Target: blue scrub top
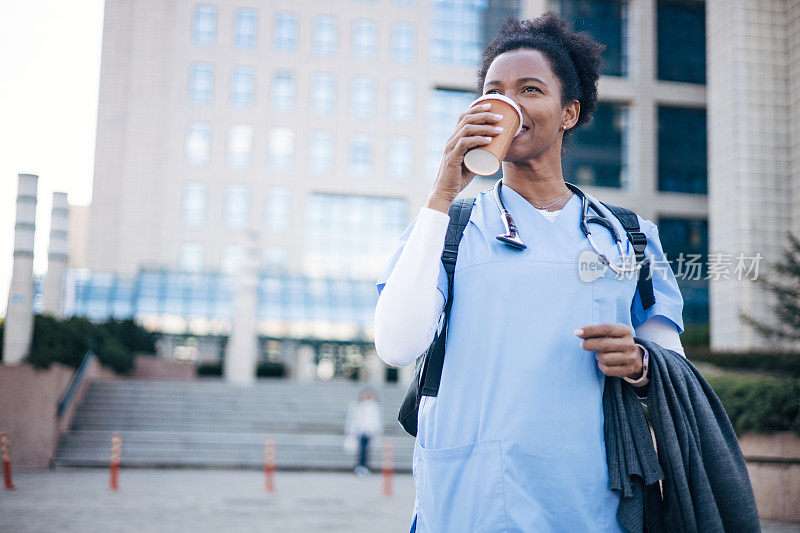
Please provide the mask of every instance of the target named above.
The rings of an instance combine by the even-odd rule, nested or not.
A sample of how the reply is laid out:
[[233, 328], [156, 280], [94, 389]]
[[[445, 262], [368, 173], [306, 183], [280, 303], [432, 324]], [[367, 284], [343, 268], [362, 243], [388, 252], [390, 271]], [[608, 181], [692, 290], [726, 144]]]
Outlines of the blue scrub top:
[[[422, 397], [413, 462], [416, 497], [413, 519], [418, 533], [478, 532], [621, 531], [616, 516], [619, 495], [609, 490], [603, 430], [602, 395], [604, 380], [593, 353], [583, 349], [573, 331], [580, 326], [604, 323], [624, 323], [634, 328], [656, 314], [670, 319], [682, 333], [682, 298], [672, 270], [665, 260], [655, 224], [640, 217], [640, 225], [648, 240], [646, 255], [659, 266], [652, 276], [656, 304], [644, 311], [636, 287], [636, 275], [620, 278], [610, 271], [588, 283], [579, 276], [579, 256], [592, 248], [579, 227], [581, 204], [579, 196], [573, 195], [553, 222], [547, 219], [507, 184], [502, 190], [504, 204], [513, 217], [527, 249], [517, 251], [494, 238], [504, 231], [492, 189], [478, 195], [460, 245], [454, 280], [454, 292], [442, 379], [438, 397]], [[595, 224], [589, 227], [598, 246], [613, 261], [619, 255], [609, 231]], [[405, 229], [390, 261], [377, 282], [378, 292], [383, 288], [417, 219]], [[626, 254], [633, 250], [618, 219], [591, 196], [623, 239]], [[447, 295], [447, 277], [441, 265], [437, 289]]]

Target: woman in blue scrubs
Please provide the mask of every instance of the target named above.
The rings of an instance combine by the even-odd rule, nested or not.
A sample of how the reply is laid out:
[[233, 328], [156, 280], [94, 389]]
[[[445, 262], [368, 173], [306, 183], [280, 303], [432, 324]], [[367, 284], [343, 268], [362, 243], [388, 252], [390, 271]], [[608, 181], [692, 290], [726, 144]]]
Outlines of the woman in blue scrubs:
[[[619, 495], [609, 490], [603, 431], [602, 395], [605, 376], [617, 376], [643, 384], [643, 351], [633, 340], [634, 329], [651, 320], [667, 324], [675, 338], [682, 330], [682, 299], [671, 270], [652, 277], [656, 304], [643, 311], [634, 276], [620, 278], [610, 271], [589, 283], [578, 276], [578, 256], [592, 247], [579, 228], [581, 201], [565, 186], [561, 161], [565, 136], [589, 121], [596, 106], [601, 46], [585, 34], [574, 33], [556, 14], [548, 13], [532, 21], [509, 20], [484, 52], [478, 83], [481, 94], [503, 94], [521, 107], [525, 131], [514, 139], [503, 163], [503, 200], [528, 248], [516, 250], [495, 239], [505, 231], [491, 190], [478, 195], [460, 245], [444, 367], [438, 397], [422, 397], [413, 465], [417, 494], [411, 528], [419, 533], [621, 531], [616, 515]], [[445, 226], [450, 203], [475, 177], [462, 163], [466, 151], [489, 143], [498, 117], [477, 106], [463, 113], [445, 147], [438, 174], [423, 212], [434, 213]], [[405, 231], [394, 255], [378, 282], [379, 291], [393, 283], [392, 273], [420, 216]], [[377, 340], [389, 328], [379, 323], [379, 308], [376, 312], [376, 343], [379, 355], [391, 364], [410, 363], [421, 351], [406, 360], [389, 355], [389, 343]], [[648, 237], [647, 256], [654, 260], [664, 257], [654, 223], [640, 218], [642, 230]], [[611, 259], [618, 256], [611, 234], [600, 227], [592, 233], [600, 249]], [[439, 304], [447, 293], [447, 279], [442, 267], [438, 274]], [[607, 210], [603, 213], [622, 236], [626, 234], [616, 218]], [[399, 322], [412, 319], [408, 315], [392, 317]]]

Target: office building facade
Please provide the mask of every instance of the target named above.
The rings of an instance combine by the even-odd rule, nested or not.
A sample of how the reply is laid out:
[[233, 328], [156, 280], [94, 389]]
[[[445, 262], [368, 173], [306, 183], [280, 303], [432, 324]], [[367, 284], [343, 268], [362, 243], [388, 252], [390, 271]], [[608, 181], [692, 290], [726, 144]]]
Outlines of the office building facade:
[[[475, 97], [475, 77], [482, 50], [507, 14], [530, 18], [553, 8], [606, 45], [598, 108], [593, 123], [576, 134], [564, 165], [564, 177], [607, 202], [628, 207], [656, 223], [669, 260], [683, 253], [709, 254], [706, 88], [706, 4], [700, 1], [668, 0], [321, 0], [269, 2], [146, 0], [106, 2], [93, 199], [86, 233], [71, 238], [85, 241], [85, 268], [71, 272], [72, 312], [96, 319], [135, 317], [147, 326], [169, 334], [173, 348], [188, 338], [224, 338], [230, 330], [233, 279], [244, 257], [244, 233], [255, 230], [262, 253], [262, 271], [258, 282], [257, 329], [274, 352], [276, 342], [370, 343], [375, 294], [374, 282], [403, 228], [424, 203], [434, 179], [444, 143], [460, 114]], [[684, 316], [687, 327], [708, 325], [708, 279], [679, 279], [686, 301]], [[475, 179], [467, 194], [492, 187], [492, 179]]]

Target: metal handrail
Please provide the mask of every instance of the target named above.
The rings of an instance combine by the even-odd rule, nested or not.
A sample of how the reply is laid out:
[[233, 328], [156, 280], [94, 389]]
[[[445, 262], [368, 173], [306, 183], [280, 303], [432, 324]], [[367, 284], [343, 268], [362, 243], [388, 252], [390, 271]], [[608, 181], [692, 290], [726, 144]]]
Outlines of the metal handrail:
[[92, 350], [88, 350], [85, 355], [82, 362], [75, 373], [69, 386], [64, 393], [58, 403], [57, 415], [61, 416], [68, 407], [82, 382], [85, 374], [91, 363], [96, 357]]

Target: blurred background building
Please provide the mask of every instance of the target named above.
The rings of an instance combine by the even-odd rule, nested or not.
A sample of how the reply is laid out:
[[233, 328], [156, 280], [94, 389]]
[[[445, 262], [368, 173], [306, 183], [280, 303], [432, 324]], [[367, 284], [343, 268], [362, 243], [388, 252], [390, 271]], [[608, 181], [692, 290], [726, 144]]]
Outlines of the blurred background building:
[[[607, 202], [625, 206], [656, 223], [668, 259], [720, 250], [778, 256], [787, 229], [800, 227], [800, 208], [789, 193], [800, 184], [798, 6], [792, 1], [742, 2], [678, 0], [277, 0], [264, 2], [166, 0], [106, 1], [92, 206], [70, 207], [63, 312], [95, 319], [131, 317], [162, 334], [162, 356], [218, 361], [231, 328], [234, 280], [245, 256], [245, 234], [255, 234], [261, 254], [256, 315], [261, 359], [282, 361], [304, 345], [314, 348], [314, 362], [326, 361], [325, 376], [353, 373], [371, 349], [375, 280], [403, 227], [416, 215], [432, 185], [445, 139], [475, 94], [475, 76], [481, 52], [507, 14], [530, 18], [552, 8], [606, 45], [598, 106], [592, 125], [576, 133], [563, 176]], [[762, 295], [744, 280], [717, 284], [710, 304], [706, 264], [699, 279], [680, 279], [687, 331], [711, 327], [713, 345], [733, 348], [760, 342], [739, 323], [737, 304], [763, 310]], [[493, 186], [493, 179], [476, 179], [466, 193], [473, 194]]]

